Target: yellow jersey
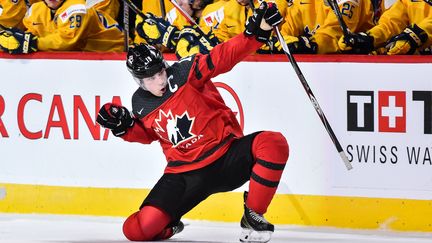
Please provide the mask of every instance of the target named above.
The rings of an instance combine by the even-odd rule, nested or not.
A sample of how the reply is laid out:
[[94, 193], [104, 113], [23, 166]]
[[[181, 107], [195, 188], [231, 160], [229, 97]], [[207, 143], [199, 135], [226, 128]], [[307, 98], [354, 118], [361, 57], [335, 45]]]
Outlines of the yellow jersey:
[[[352, 33], [361, 32], [365, 32], [375, 26], [376, 22], [385, 8], [384, 5], [384, 1], [378, 0], [338, 0], [339, 9], [348, 28]], [[342, 36], [343, 32], [336, 16], [333, 12], [330, 12], [321, 26], [312, 37], [312, 40], [318, 44], [318, 53], [321, 54], [339, 52], [338, 41]]]
[[374, 47], [381, 47], [385, 45], [388, 40], [392, 37], [399, 34], [407, 27], [412, 24], [415, 24], [426, 32], [428, 36], [428, 40], [423, 45], [420, 49], [431, 46], [432, 44], [432, 2], [423, 0], [397, 0], [389, 9], [385, 11], [379, 20], [377, 25], [368, 31], [369, 35], [374, 36]]
[[[119, 0], [98, 0], [96, 3], [92, 4], [91, 3], [92, 0], [87, 0], [87, 8], [94, 7], [96, 10], [104, 12], [104, 14], [111, 16], [113, 19], [117, 19], [120, 9], [120, 4]], [[89, 4], [90, 2], [90, 6]]]
[[[243, 6], [239, 4], [236, 0], [229, 0], [224, 6], [223, 19], [219, 26], [214, 32], [214, 33], [220, 42], [224, 42], [237, 35], [241, 33], [245, 30], [245, 24], [248, 17], [252, 15], [252, 11], [250, 10], [248, 6]], [[275, 1], [266, 1], [269, 2], [275, 2], [283, 18], [287, 13], [288, 2], [285, 0], [277, 0]], [[254, 1], [255, 8], [259, 6], [258, 1]]]
[[21, 29], [25, 29], [22, 23], [23, 16], [24, 17], [27, 10], [27, 6], [26, 5], [25, 0], [0, 0], [0, 24], [5, 27], [16, 27]]
[[[173, 8], [166, 13], [165, 19], [172, 25], [176, 27], [180, 30], [185, 26], [190, 26], [189, 22], [187, 20], [177, 9], [173, 7]], [[134, 43], [146, 43], [145, 39], [140, 36], [136, 33], [135, 34]], [[139, 25], [137, 24], [143, 21], [141, 17], [137, 14], [135, 22], [135, 26]], [[161, 14], [155, 14], [154, 12], [150, 11], [143, 11], [143, 13], [150, 12], [154, 14], [156, 16], [161, 17]]]
[[86, 9], [85, 0], [67, 0], [51, 15], [51, 9], [47, 7], [44, 2], [38, 2], [32, 5], [27, 12], [23, 22], [27, 30], [38, 37], [38, 50], [45, 51], [109, 51], [120, 52], [124, 50], [124, 39], [123, 34], [117, 22], [107, 15], [107, 16], [93, 8]]
[[210, 31], [218, 28], [224, 17], [224, 8], [225, 4], [229, 1], [225, 0], [221, 0], [216, 2], [215, 2], [206, 6], [202, 12], [201, 16], [199, 20], [199, 25], [201, 28], [205, 33], [209, 33]]
[[296, 37], [302, 35], [307, 36], [311, 36], [315, 34], [318, 28], [320, 28], [323, 24], [328, 15], [331, 10], [330, 6], [325, 6], [322, 0], [293, 0], [288, 6], [288, 10], [283, 23], [281, 27], [281, 33], [284, 37], [287, 36], [292, 36]]
[[[227, 1], [221, 0], [220, 1], [210, 4], [205, 7], [201, 13], [198, 24], [200, 28], [204, 33], [208, 34], [218, 28], [219, 24], [223, 18], [223, 7]], [[180, 38], [176, 47], [176, 53], [178, 57], [183, 57], [192, 55], [200, 52], [199, 44], [195, 43], [191, 43]], [[213, 46], [209, 46], [205, 47], [210, 51]]]
[[[154, 14], [155, 16], [162, 17], [162, 11], [161, 4], [161, 0], [143, 0], [142, 3], [142, 9], [143, 13], [150, 12]], [[174, 8], [174, 7], [170, 1], [168, 0], [163, 0], [163, 2], [165, 6], [165, 13], [167, 13]]]

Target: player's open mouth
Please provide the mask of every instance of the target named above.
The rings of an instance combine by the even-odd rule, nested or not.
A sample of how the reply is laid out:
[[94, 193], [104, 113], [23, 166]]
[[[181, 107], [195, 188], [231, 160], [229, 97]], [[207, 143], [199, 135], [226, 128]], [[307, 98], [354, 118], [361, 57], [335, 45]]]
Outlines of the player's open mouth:
[[166, 87], [160, 90], [162, 93], [165, 93], [166, 89]]

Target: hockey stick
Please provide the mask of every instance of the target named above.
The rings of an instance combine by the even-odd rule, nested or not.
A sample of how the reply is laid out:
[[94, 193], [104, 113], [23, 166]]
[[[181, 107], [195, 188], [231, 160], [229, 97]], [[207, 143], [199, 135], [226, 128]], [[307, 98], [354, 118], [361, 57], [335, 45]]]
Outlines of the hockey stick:
[[206, 36], [206, 34], [204, 34], [204, 32], [200, 27], [196, 21], [175, 1], [177, 0], [169, 0], [174, 6], [182, 15], [184, 17], [185, 17], [190, 24], [197, 28], [198, 31], [201, 35]]
[[[307, 94], [322, 122], [338, 152], [348, 171], [353, 168], [346, 155], [341, 145], [333, 131], [333, 130], [325, 115], [320, 106], [317, 99], [315, 97], [297, 63], [290, 51], [288, 47], [279, 30], [278, 26], [275, 26], [274, 29], [276, 31], [278, 39], [287, 57], [303, 86], [303, 87]], [[255, 11], [253, 3], [253, 0], [250, 0], [249, 3], [252, 10]]]
[[202, 43], [205, 41], [209, 44], [207, 45], [212, 45], [209, 43], [216, 44], [211, 40], [209, 38], [194, 19], [175, 1], [177, 0], [169, 0], [174, 6], [182, 15], [182, 16], [186, 18], [189, 23], [195, 27], [196, 27], [196, 31], [201, 35], [200, 40], [201, 44]]
[[134, 3], [130, 0], [123, 0], [124, 3], [132, 9], [132, 11], [133, 11], [138, 15], [145, 20], [147, 19], [147, 17]]
[[124, 51], [126, 51], [127, 53], [129, 46], [129, 36], [130, 32], [129, 23], [129, 9], [127, 5], [125, 5], [127, 4], [123, 5], [123, 21], [124, 27], [123, 31], [124, 35]]
[[7, 28], [0, 24], [0, 31], [8, 31]]
[[[187, 20], [190, 24], [197, 27], [198, 32], [199, 32], [205, 36], [204, 32], [202, 30], [193, 18], [174, 0], [170, 0], [170, 1], [174, 6]], [[123, 0], [125, 4], [129, 6], [132, 10], [142, 18], [145, 20], [148, 17], [130, 0]]]
[[337, 19], [342, 30], [344, 35], [347, 36], [348, 36], [350, 32], [346, 24], [340, 11], [339, 6], [337, 3], [337, 0], [327, 0], [331, 8], [336, 16]]
[[[198, 31], [201, 36], [201, 38], [204, 38], [208, 43], [212, 43], [212, 42], [207, 36], [204, 32], [188, 13], [179, 6], [175, 0], [170, 0], [170, 1], [176, 8], [188, 21], [191, 25], [196, 26], [196, 30]], [[142, 18], [145, 20], [146, 18], [147, 20], [147, 16], [140, 10], [138, 8], [131, 0], [123, 0], [125, 4], [129, 6], [132, 10]]]
[[161, 13], [162, 14], [162, 18], [164, 18], [165, 20], [166, 15], [165, 2], [164, 0], [159, 0]]

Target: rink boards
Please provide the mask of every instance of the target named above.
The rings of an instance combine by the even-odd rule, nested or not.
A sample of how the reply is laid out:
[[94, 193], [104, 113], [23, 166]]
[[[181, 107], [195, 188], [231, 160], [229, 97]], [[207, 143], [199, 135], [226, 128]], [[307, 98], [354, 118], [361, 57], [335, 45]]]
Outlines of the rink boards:
[[[213, 79], [228, 105], [236, 112], [246, 134], [259, 130], [274, 130], [283, 132], [290, 145], [290, 157], [276, 196], [266, 216], [272, 223], [359, 228], [384, 228], [409, 231], [432, 231], [432, 81], [429, 74], [432, 66], [431, 57], [303, 56], [298, 57], [299, 65], [318, 101], [354, 168], [347, 171], [297, 77], [283, 55], [251, 56], [228, 73]], [[148, 191], [161, 175], [165, 164], [161, 150], [157, 143], [147, 146], [124, 142], [100, 128], [94, 121], [97, 111], [102, 104], [115, 100], [130, 108], [130, 98], [137, 86], [125, 69], [124, 54], [92, 54], [38, 53], [30, 58], [12, 59], [4, 55], [0, 56], [0, 70], [3, 76], [0, 80], [0, 211], [19, 213], [42, 213], [127, 216], [138, 208]], [[238, 222], [242, 212], [242, 192], [245, 186], [234, 192], [214, 195], [185, 216], [188, 218]]]

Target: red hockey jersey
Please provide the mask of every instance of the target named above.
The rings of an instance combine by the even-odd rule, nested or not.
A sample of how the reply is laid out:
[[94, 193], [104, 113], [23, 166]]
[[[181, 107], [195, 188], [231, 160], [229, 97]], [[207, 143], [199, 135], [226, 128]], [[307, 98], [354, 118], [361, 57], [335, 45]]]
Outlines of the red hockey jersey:
[[134, 126], [130, 128], [122, 138], [127, 141], [147, 144], [159, 140], [168, 163], [164, 173], [178, 173], [198, 169], [212, 163], [226, 152], [232, 140], [243, 136], [242, 131], [234, 114], [230, 108], [226, 106], [220, 94], [212, 82], [211, 78], [231, 70], [233, 66], [250, 54], [256, 51], [262, 44], [253, 37], [246, 37], [243, 33], [228, 41], [218, 45], [207, 55], [198, 54], [182, 59], [166, 69], [168, 80], [167, 90], [162, 97], [157, 97], [140, 88], [135, 92], [132, 98], [133, 114], [138, 120]]

